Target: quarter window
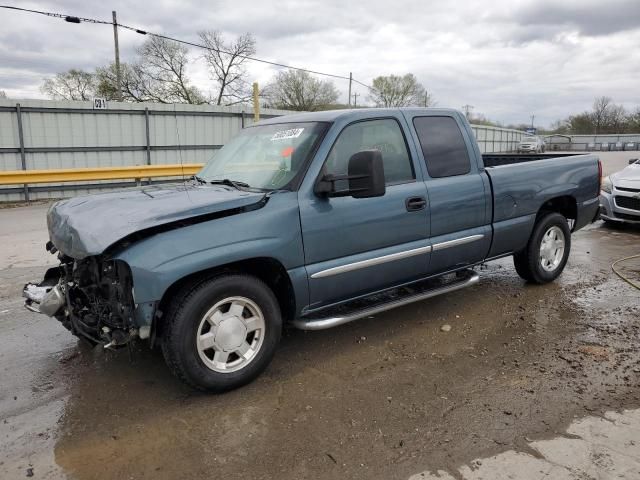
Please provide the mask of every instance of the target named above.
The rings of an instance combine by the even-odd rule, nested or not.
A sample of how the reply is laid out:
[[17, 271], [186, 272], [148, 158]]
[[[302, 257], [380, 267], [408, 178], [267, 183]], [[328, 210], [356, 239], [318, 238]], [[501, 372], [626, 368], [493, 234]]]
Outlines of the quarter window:
[[452, 117], [428, 116], [430, 117], [415, 117], [413, 121], [419, 140], [429, 175], [434, 178], [462, 175], [470, 173], [470, 163], [467, 146], [464, 141], [460, 128]]
[[348, 173], [348, 163], [351, 156], [356, 153], [365, 150], [378, 149], [382, 155], [386, 185], [410, 182], [416, 178], [403, 134], [397, 121], [390, 119], [381, 119], [354, 123], [346, 127], [340, 134], [333, 146], [327, 158], [325, 169], [325, 174], [343, 175]]

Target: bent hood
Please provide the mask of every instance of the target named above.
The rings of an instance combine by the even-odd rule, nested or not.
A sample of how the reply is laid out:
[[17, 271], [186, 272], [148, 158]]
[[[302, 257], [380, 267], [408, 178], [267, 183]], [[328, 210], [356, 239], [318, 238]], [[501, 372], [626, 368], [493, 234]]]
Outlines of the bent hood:
[[618, 172], [611, 175], [611, 178], [614, 182], [615, 186], [619, 187], [628, 188], [635, 188], [640, 189], [640, 163], [636, 163], [628, 166], [622, 170]]
[[258, 205], [264, 200], [266, 194], [238, 190], [221, 186], [178, 184], [146, 187], [74, 198], [57, 202], [48, 211], [47, 220], [50, 239], [57, 249], [72, 258], [79, 259], [103, 253], [108, 247], [131, 234], [156, 227], [169, 226], [173, 223], [189, 219], [208, 218], [213, 214], [217, 214]]

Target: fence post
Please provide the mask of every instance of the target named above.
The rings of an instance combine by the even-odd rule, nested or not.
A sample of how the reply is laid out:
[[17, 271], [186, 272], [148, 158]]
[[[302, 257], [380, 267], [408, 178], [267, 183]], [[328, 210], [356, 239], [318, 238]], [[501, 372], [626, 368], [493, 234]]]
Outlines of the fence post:
[[245, 129], [245, 112], [246, 111], [242, 110], [241, 115], [241, 128]]
[[[16, 108], [18, 127], [19, 142], [21, 161], [22, 170], [27, 170], [26, 161], [25, 149], [24, 142], [24, 137], [22, 120], [21, 111], [21, 107], [19, 103], [17, 103]], [[24, 184], [24, 193], [25, 201], [28, 202], [30, 201], [29, 189], [28, 184]]]
[[146, 142], [146, 157], [147, 165], [151, 165], [151, 161], [150, 140], [150, 129], [149, 110], [146, 106], [145, 109], [145, 120]]

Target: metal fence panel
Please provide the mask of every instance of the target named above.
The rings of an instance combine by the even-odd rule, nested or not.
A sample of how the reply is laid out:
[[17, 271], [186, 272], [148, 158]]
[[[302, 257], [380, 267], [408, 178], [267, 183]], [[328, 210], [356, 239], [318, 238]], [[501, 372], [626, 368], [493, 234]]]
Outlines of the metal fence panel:
[[[107, 110], [93, 110], [93, 102], [30, 100], [11, 100], [1, 99], [0, 104], [0, 170], [80, 168], [182, 163], [205, 163], [243, 127], [253, 124], [253, 112], [242, 106], [224, 107], [203, 105], [134, 104], [110, 102]], [[102, 182], [80, 184], [51, 185], [43, 184], [28, 187], [0, 186], [0, 201], [14, 201], [23, 199], [28, 195], [30, 199], [66, 197], [111, 188], [115, 185]], [[473, 130], [482, 152], [502, 152], [515, 150], [523, 132], [493, 127], [473, 125]], [[294, 113], [280, 110], [262, 109], [261, 119]], [[22, 123], [23, 154], [20, 139], [20, 125]], [[133, 181], [117, 185], [135, 185]], [[105, 187], [96, 188], [103, 183]]]

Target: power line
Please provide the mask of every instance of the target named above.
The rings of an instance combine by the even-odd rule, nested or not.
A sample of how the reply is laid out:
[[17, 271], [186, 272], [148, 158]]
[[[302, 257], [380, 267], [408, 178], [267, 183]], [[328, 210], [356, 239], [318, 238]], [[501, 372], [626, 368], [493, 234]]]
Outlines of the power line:
[[[351, 80], [371, 90], [375, 90], [370, 86], [354, 78], [288, 65], [251, 56], [236, 54], [220, 49], [213, 48], [205, 45], [180, 39], [173, 37], [144, 30], [119, 23], [116, 26], [139, 34], [152, 36], [202, 49], [209, 50], [228, 55], [234, 55], [240, 58], [261, 63], [284, 68], [345, 80]], [[68, 22], [73, 23], [79, 23], [84, 22], [89, 23], [109, 25], [114, 25], [114, 22], [57, 13], [35, 10], [12, 6], [0, 5], [1, 8], [38, 14], [63, 19]]]

